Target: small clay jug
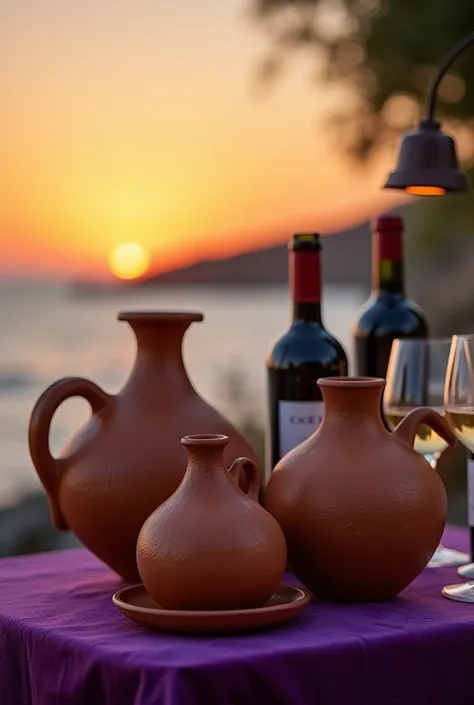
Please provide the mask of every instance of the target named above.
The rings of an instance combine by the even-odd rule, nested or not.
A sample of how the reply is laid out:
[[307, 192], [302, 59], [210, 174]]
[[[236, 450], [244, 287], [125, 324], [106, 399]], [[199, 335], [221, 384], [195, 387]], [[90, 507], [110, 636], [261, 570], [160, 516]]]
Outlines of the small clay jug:
[[[286, 564], [286, 546], [283, 533], [277, 522], [258, 502], [260, 486], [260, 475], [257, 465], [249, 458], [240, 457], [226, 470], [222, 453], [230, 440], [225, 435], [209, 434], [185, 436], [181, 442], [188, 451], [188, 464], [184, 478], [176, 492], [147, 519], [139, 535], [137, 546], [137, 561], [142, 581], [150, 595], [162, 608], [178, 610], [229, 610], [261, 607], [269, 600], [280, 583]], [[238, 487], [237, 480], [242, 472], [246, 479], [246, 494]]]
[[450, 444], [456, 442], [453, 433], [444, 418], [433, 409], [420, 407], [411, 411], [391, 434], [384, 426], [380, 412], [380, 402], [385, 380], [376, 378], [326, 378], [318, 380], [325, 406], [324, 419], [315, 433], [291, 451], [276, 465], [265, 490], [264, 505], [280, 523], [286, 537], [289, 567], [315, 595], [330, 599], [346, 601], [384, 601], [394, 599], [425, 567], [440, 541], [446, 521], [447, 499], [443, 484], [437, 473], [412, 447], [418, 427], [426, 423]]
[[[29, 429], [29, 443], [31, 458], [48, 495], [53, 522], [58, 529], [71, 529], [83, 544], [127, 581], [139, 582], [139, 575], [136, 563], [136, 544], [139, 532], [146, 518], [175, 491], [183, 478], [186, 467], [186, 453], [178, 441], [191, 428], [203, 433], [216, 431], [228, 435], [231, 441], [226, 451], [226, 460], [243, 455], [256, 459], [252, 448], [230, 423], [199, 396], [187, 376], [182, 357], [183, 337], [190, 324], [204, 320], [202, 313], [168, 312], [132, 312], [119, 314], [119, 320], [128, 322], [136, 336], [137, 354], [131, 375], [122, 390], [115, 396], [109, 395], [93, 382], [82, 378], [72, 377], [57, 381], [40, 396], [32, 412]], [[64, 400], [76, 396], [85, 398], [92, 408], [92, 417], [63, 450], [59, 459], [52, 457], [49, 448], [49, 433], [54, 412]]]

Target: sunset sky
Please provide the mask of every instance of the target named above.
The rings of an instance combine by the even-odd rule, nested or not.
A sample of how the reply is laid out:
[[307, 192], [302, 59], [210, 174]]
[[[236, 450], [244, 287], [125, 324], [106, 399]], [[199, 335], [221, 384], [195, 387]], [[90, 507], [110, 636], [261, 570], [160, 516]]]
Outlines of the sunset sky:
[[123, 242], [136, 242], [152, 253], [153, 269], [164, 269], [202, 257], [212, 257], [268, 244], [296, 228], [307, 227], [329, 232], [356, 222], [390, 203], [390, 197], [379, 190], [390, 162], [378, 164], [370, 172], [358, 174], [336, 153], [325, 131], [318, 128], [318, 119], [335, 98], [330, 90], [310, 83], [311, 65], [302, 60], [295, 62], [280, 84], [264, 93], [255, 89], [254, 72], [266, 48], [265, 37], [246, 15], [249, 0], [173, 0], [0, 0], [0, 271], [11, 273], [52, 273], [95, 276], [107, 273], [109, 253]]

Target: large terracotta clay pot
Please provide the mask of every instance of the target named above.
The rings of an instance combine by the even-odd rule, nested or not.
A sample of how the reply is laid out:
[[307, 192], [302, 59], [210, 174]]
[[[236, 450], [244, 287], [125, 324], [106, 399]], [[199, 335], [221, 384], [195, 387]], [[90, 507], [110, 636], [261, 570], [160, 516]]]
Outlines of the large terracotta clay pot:
[[[231, 439], [225, 455], [227, 460], [243, 455], [255, 459], [252, 448], [230, 423], [200, 398], [188, 378], [182, 359], [182, 342], [185, 332], [191, 323], [204, 320], [201, 313], [132, 313], [119, 313], [118, 319], [129, 323], [137, 338], [137, 354], [133, 370], [123, 389], [115, 396], [110, 396], [93, 382], [82, 378], [68, 378], [57, 381], [44, 392], [33, 409], [29, 430], [29, 443], [32, 460], [48, 495], [53, 522], [58, 529], [71, 529], [82, 543], [126, 580], [136, 582], [139, 578], [136, 562], [136, 543], [140, 529], [148, 516], [177, 489], [186, 470], [186, 453], [179, 440], [188, 431], [225, 433]], [[59, 460], [51, 456], [48, 440], [52, 418], [59, 405], [68, 397], [83, 396], [92, 407], [92, 418], [64, 449]]]
[[264, 505], [280, 523], [287, 541], [289, 567], [314, 594], [330, 599], [348, 601], [383, 601], [395, 598], [425, 567], [440, 541], [446, 520], [447, 500], [443, 484], [437, 473], [412, 447], [419, 424], [427, 424], [452, 445], [456, 440], [446, 421], [434, 409], [418, 408], [410, 412], [392, 433], [386, 430], [380, 415], [380, 400], [385, 381], [377, 378], [325, 378], [318, 381], [325, 403], [325, 415], [322, 423], [314, 434], [287, 454], [276, 466], [266, 487]]
[[[198, 434], [182, 438], [182, 444], [187, 448], [189, 459], [185, 476], [177, 491], [148, 518], [140, 533], [137, 545], [137, 561], [143, 583], [152, 597], [162, 608], [180, 610], [229, 610], [261, 607], [269, 600], [280, 583], [286, 564], [286, 547], [284, 535], [276, 520], [258, 504], [260, 477], [257, 465], [249, 458], [238, 458], [227, 471], [224, 464], [223, 452], [229, 441], [226, 436], [214, 434]], [[240, 489], [236, 481], [243, 470], [246, 475], [248, 496]]]

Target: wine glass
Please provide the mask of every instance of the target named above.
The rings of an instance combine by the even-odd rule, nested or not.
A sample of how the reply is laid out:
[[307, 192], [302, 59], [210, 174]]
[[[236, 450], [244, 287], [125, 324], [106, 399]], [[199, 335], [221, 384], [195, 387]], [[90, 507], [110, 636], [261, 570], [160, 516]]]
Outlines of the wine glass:
[[[383, 410], [386, 423], [393, 430], [404, 417], [414, 408], [421, 406], [430, 406], [444, 416], [444, 389], [448, 359], [450, 351], [451, 339], [396, 339], [392, 344], [387, 373], [387, 380], [383, 400]], [[422, 424], [418, 429], [413, 448], [424, 457], [435, 471], [441, 453], [449, 444], [427, 425]], [[470, 559], [467, 554], [439, 545], [428, 564], [428, 567], [460, 566]]]
[[[459, 441], [469, 450], [467, 485], [469, 524], [471, 528], [471, 546], [474, 538], [474, 473], [474, 335], [455, 335], [452, 339], [451, 349], [447, 369], [444, 399], [446, 413], [446, 417]], [[467, 602], [474, 602], [474, 580], [461, 584], [445, 586], [442, 591], [445, 596], [451, 599]], [[458, 572], [463, 578], [474, 579], [474, 563], [469, 563], [459, 568]]]

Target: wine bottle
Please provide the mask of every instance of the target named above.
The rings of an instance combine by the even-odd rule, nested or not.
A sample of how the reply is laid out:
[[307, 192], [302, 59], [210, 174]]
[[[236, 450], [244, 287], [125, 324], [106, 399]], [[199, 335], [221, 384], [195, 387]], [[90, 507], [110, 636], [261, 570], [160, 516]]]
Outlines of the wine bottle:
[[426, 338], [428, 334], [428, 325], [424, 314], [418, 306], [406, 298], [404, 292], [403, 229], [403, 220], [399, 215], [388, 213], [379, 216], [372, 225], [372, 262], [373, 268], [372, 293], [359, 315], [353, 330], [356, 375], [386, 378], [387, 369], [393, 340], [397, 338]]
[[321, 264], [320, 260], [321, 246], [319, 235], [311, 233], [296, 233], [289, 244], [289, 276], [293, 307], [293, 319], [289, 328], [273, 345], [267, 355], [269, 421], [266, 442], [266, 473], [267, 479], [274, 466], [287, 452], [307, 438], [319, 425], [323, 416], [323, 405], [321, 392], [316, 383], [319, 378], [329, 376], [347, 376], [347, 358], [343, 347], [324, 327], [321, 316]]

